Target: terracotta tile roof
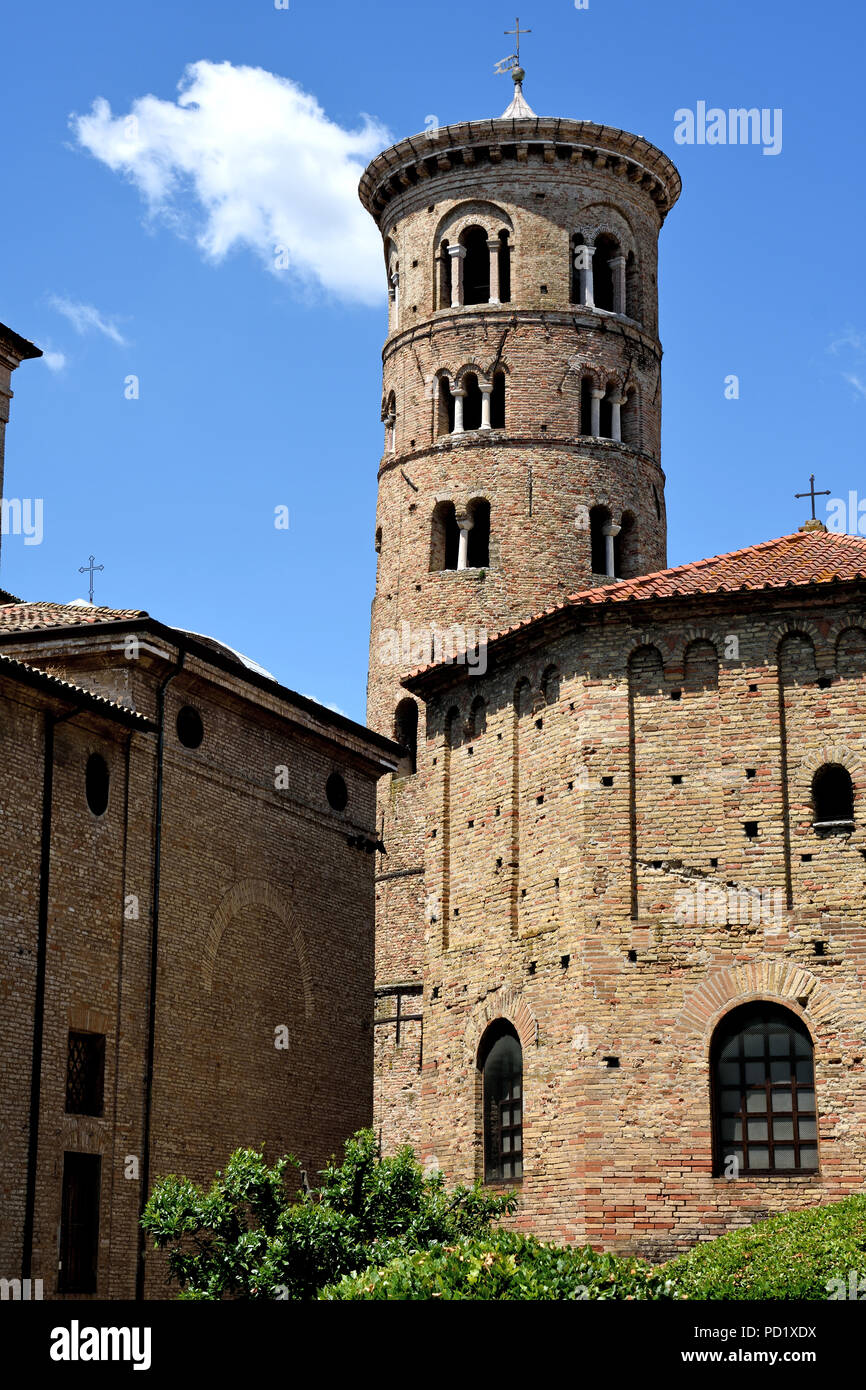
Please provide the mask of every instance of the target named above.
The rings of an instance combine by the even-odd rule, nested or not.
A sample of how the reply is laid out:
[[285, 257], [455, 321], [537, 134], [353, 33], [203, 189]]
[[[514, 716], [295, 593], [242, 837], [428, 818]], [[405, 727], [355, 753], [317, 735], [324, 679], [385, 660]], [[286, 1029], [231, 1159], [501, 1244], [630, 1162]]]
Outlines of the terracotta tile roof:
[[0, 675], [4, 675], [62, 698], [72, 699], [99, 712], [145, 730], [155, 728], [153, 722], [146, 716], [119, 702], [114, 701], [91, 690], [72, 683], [60, 677], [0, 653]]
[[580, 591], [568, 597], [568, 604], [607, 603], [685, 595], [792, 587], [866, 578], [866, 538], [809, 529], [729, 553], [613, 584]]
[[145, 610], [120, 610], [83, 604], [64, 604], [42, 601], [26, 602], [0, 604], [0, 632], [9, 632], [85, 625], [149, 617]]
[[[574, 607], [603, 607], [611, 604], [724, 593], [772, 590], [866, 579], [866, 538], [812, 529], [798, 532], [731, 552], [623, 581], [599, 585], [573, 593], [564, 600], [488, 637], [488, 648], [506, 636], [535, 626], [554, 614]], [[414, 669], [404, 677], [404, 683], [438, 669], [435, 663]], [[443, 670], [453, 663], [442, 663]]]

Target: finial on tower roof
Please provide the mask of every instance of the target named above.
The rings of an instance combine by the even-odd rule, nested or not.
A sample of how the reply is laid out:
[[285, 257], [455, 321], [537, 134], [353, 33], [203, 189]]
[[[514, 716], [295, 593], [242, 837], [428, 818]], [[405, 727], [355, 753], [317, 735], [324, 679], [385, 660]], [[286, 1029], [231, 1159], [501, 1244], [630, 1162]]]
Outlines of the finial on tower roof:
[[515, 31], [505, 31], [507, 35], [516, 35], [516, 53], [501, 61], [496, 66], [495, 70], [499, 75], [510, 71], [515, 85], [514, 99], [504, 113], [502, 119], [523, 118], [534, 118], [536, 114], [527, 103], [523, 95], [522, 86], [526, 74], [520, 63], [520, 36], [531, 33], [531, 30], [521, 30], [518, 16]]

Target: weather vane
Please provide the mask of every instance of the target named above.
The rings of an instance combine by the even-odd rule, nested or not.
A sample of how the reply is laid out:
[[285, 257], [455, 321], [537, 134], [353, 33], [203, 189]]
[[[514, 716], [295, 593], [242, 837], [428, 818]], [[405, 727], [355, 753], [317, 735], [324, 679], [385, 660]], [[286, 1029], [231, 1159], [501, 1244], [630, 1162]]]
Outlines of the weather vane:
[[89, 562], [88, 566], [79, 567], [79, 574], [89, 573], [89, 601], [91, 605], [93, 604], [94, 588], [94, 571], [104, 571], [104, 565], [94, 565], [95, 557], [91, 554], [89, 558]]
[[495, 69], [496, 74], [503, 74], [520, 69], [520, 38], [533, 32], [529, 30], [521, 30], [518, 17], [516, 21], [516, 27], [514, 31], [505, 31], [506, 35], [516, 37], [516, 52], [496, 64]]

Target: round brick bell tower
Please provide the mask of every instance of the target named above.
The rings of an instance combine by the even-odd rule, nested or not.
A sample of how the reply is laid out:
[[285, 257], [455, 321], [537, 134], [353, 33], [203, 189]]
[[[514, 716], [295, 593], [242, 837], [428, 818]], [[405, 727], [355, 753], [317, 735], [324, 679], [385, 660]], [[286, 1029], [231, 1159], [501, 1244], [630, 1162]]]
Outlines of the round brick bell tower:
[[377, 1118], [385, 1143], [418, 1141], [413, 1118], [420, 1046], [425, 925], [424, 860], [424, 712], [399, 684], [402, 673], [428, 660], [433, 630], [498, 631], [539, 612], [577, 589], [663, 568], [666, 563], [664, 476], [660, 465], [661, 355], [657, 308], [657, 240], [664, 218], [680, 194], [681, 180], [670, 159], [641, 137], [583, 121], [535, 117], [522, 95], [522, 70], [516, 70], [515, 100], [502, 118], [438, 128], [403, 141], [375, 158], [362, 177], [359, 196], [383, 235], [390, 311], [383, 372], [384, 453], [378, 471], [377, 580], [372, 615], [367, 721], [408, 748], [399, 773], [379, 787], [379, 818], [387, 855], [379, 855], [377, 899]]

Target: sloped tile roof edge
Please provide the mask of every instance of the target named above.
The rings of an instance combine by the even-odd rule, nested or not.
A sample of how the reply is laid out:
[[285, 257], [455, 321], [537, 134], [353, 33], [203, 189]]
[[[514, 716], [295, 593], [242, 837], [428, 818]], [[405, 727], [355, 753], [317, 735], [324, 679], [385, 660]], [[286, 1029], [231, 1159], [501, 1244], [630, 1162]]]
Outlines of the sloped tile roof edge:
[[[803, 589], [835, 583], [866, 581], [866, 538], [814, 530], [791, 533], [733, 551], [648, 574], [576, 591], [560, 602], [489, 636], [487, 642], [488, 651], [505, 640], [543, 627], [553, 616], [582, 608], [598, 610], [615, 604], [706, 599], [722, 594], [761, 593]], [[744, 566], [752, 558], [762, 558], [769, 552], [792, 553], [794, 546], [805, 553], [817, 540], [823, 542], [821, 549], [830, 555], [835, 545], [858, 552], [861, 562], [856, 568], [827, 566], [819, 576], [811, 572], [761, 580], [759, 576], [742, 575], [739, 582], [723, 583], [678, 587], [675, 579], [697, 576], [713, 567], [719, 568], [732, 561]], [[405, 673], [400, 682], [409, 689], [421, 688], [438, 672], [444, 673], [460, 662], [439, 662], [417, 667]]]
[[36, 667], [0, 653], [0, 675], [9, 677], [63, 699], [72, 699], [110, 718], [116, 719], [142, 731], [152, 731], [157, 727], [147, 716], [125, 705]]
[[[268, 677], [262, 676], [236, 659], [230, 659], [189, 633], [162, 623], [144, 610], [77, 609], [70, 605], [44, 603], [45, 607], [60, 609], [70, 608], [76, 619], [67, 623], [57, 622], [43, 626], [15, 628], [4, 628], [0, 621], [0, 647], [66, 636], [94, 636], [97, 629], [101, 632], [128, 632], [143, 627], [173, 646], [181, 646], [220, 670], [239, 678], [261, 690], [266, 690], [326, 725], [364, 741], [395, 767], [401, 755], [401, 749], [392, 739], [291, 689]], [[110, 614], [110, 617], [79, 621], [78, 612]]]

